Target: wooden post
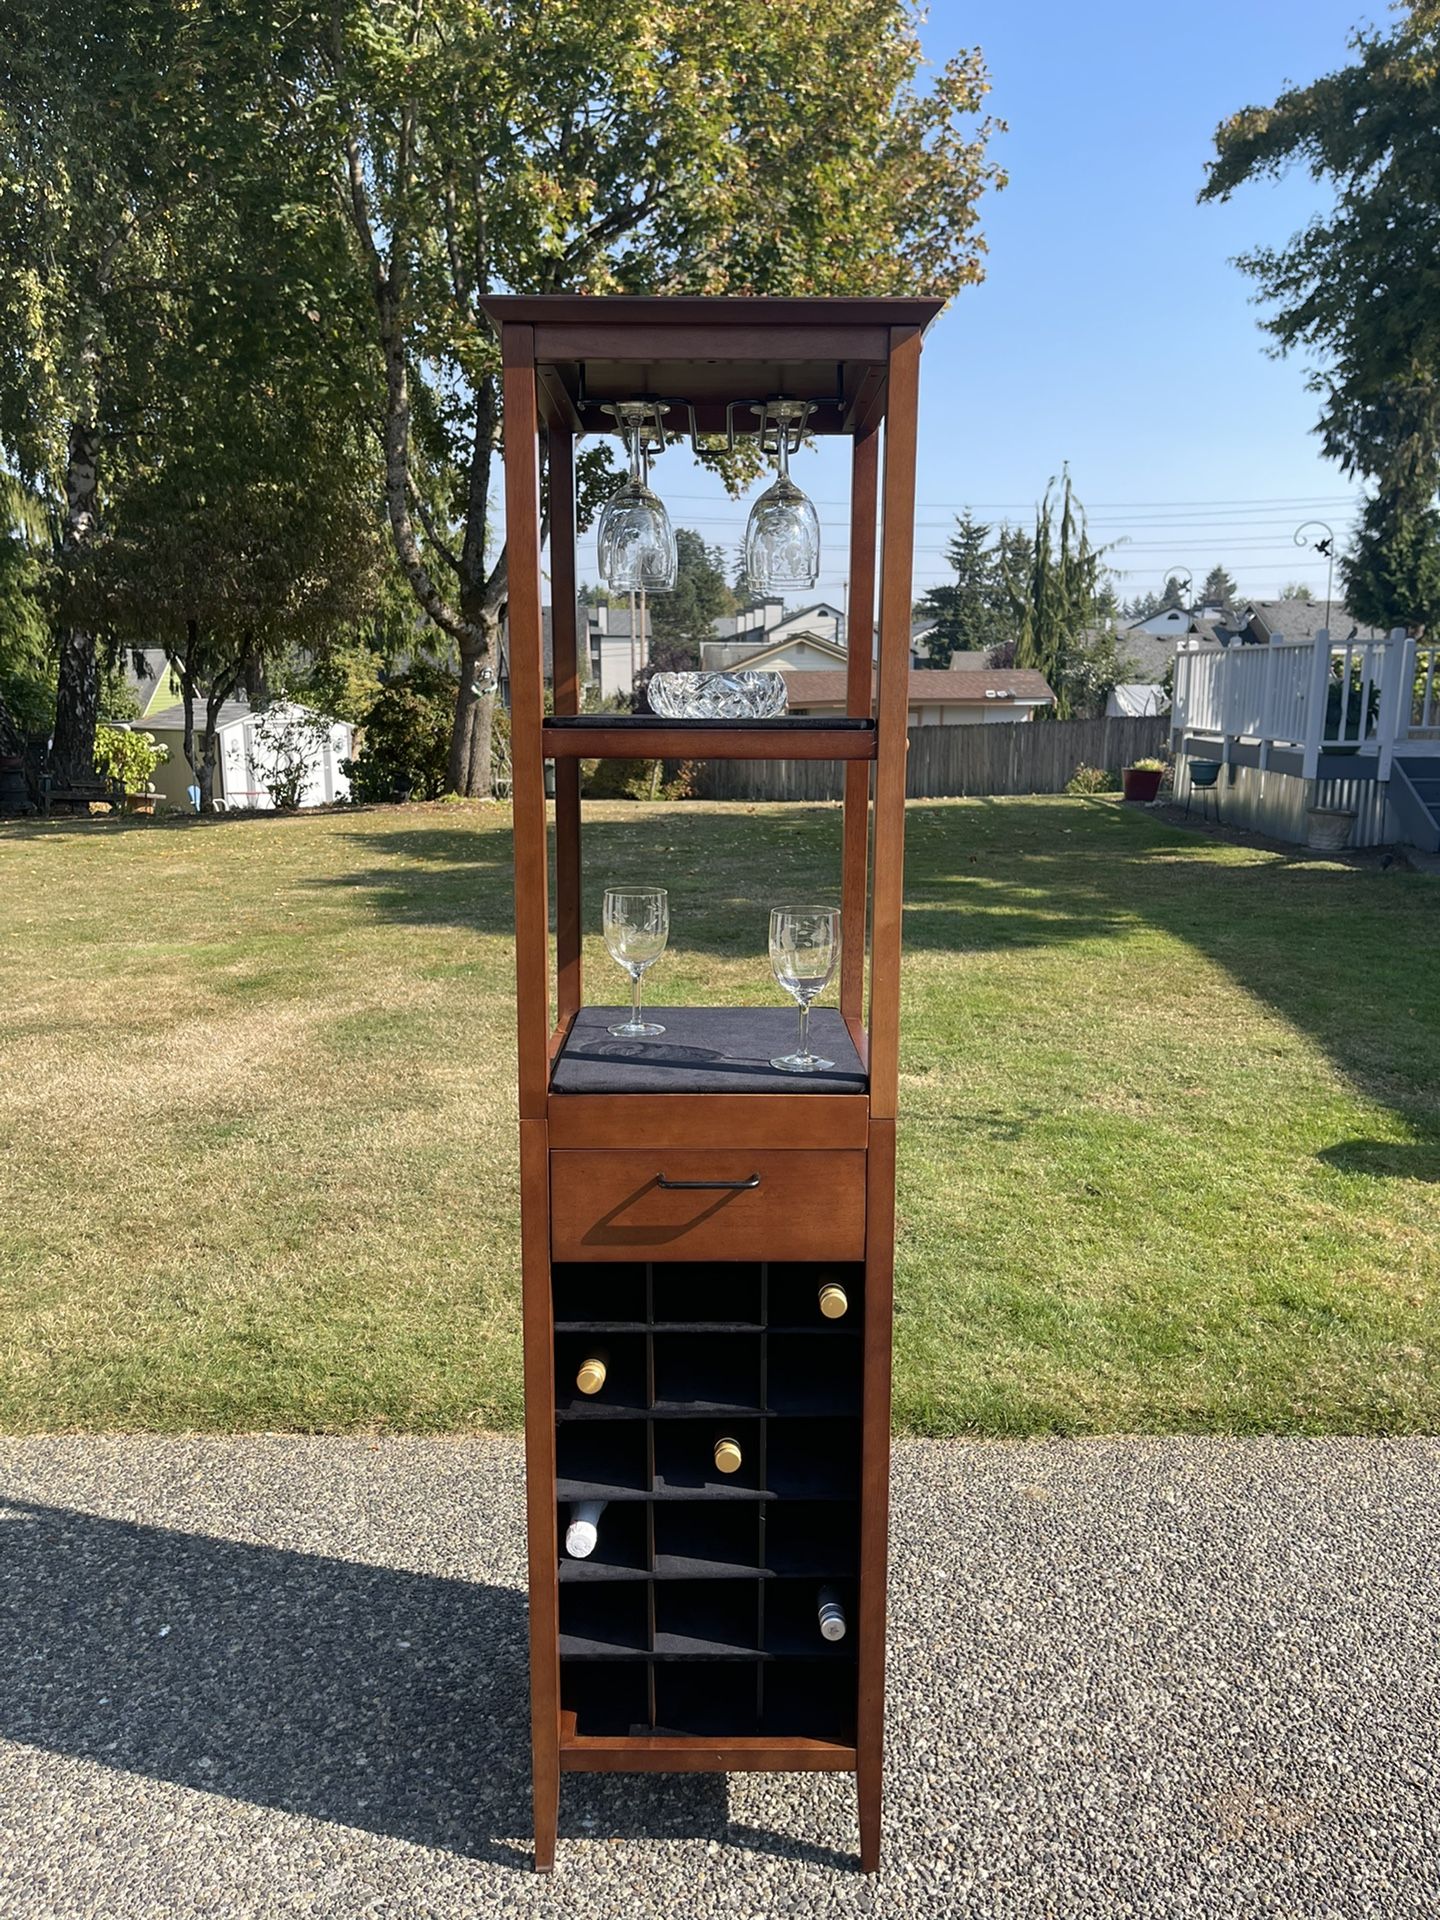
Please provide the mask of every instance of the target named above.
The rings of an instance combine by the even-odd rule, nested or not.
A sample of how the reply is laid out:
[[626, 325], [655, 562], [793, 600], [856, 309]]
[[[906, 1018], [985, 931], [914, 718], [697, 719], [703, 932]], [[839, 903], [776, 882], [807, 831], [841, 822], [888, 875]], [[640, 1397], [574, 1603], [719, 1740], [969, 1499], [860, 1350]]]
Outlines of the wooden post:
[[553, 1347], [548, 1232], [548, 869], [542, 747], [543, 683], [537, 394], [532, 327], [507, 324], [502, 333], [506, 450], [505, 472], [508, 562], [518, 1051], [522, 1228], [521, 1249], [526, 1401], [527, 1518], [530, 1583], [530, 1629], [533, 1778], [537, 1869], [553, 1865], [558, 1816], [559, 1737], [557, 1556], [554, 1481]]
[[[1315, 637], [1306, 707], [1302, 773], [1307, 781], [1314, 782], [1317, 776], [1326, 722], [1331, 652], [1330, 637], [1328, 629], [1321, 629]], [[1314, 804], [1313, 794], [1309, 804]]]
[[[865, 718], [873, 713], [875, 564], [879, 436], [874, 426], [858, 431], [853, 443], [848, 607], [847, 618], [847, 715]], [[863, 1023], [867, 916], [870, 768], [867, 762], [847, 762], [844, 771], [842, 859], [842, 913], [843, 941], [839, 1007], [854, 1035]]]
[[[578, 662], [574, 440], [569, 428], [551, 427], [548, 432], [550, 559], [554, 708], [557, 715], [572, 715], [580, 712], [580, 683]], [[582, 1003], [582, 946], [580, 761], [569, 757], [555, 765], [557, 1022], [567, 1027]]]

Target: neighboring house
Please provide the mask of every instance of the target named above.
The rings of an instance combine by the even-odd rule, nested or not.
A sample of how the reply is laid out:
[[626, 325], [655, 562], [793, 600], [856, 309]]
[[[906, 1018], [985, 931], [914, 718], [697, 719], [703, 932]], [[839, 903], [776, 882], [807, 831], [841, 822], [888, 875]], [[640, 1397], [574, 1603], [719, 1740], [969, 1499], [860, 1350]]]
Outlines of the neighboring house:
[[[707, 669], [754, 670], [801, 670], [843, 667], [848, 656], [844, 645], [818, 632], [800, 629], [772, 639], [765, 644], [744, 652], [735, 652], [727, 646], [717, 647], [716, 643], [701, 642], [702, 665]], [[726, 656], [717, 659], [717, 652]]]
[[[272, 764], [263, 742], [256, 737], [256, 714], [247, 701], [237, 699], [222, 703], [217, 723], [217, 761], [213, 798], [229, 807], [271, 810], [272, 803], [263, 781]], [[348, 798], [351, 786], [339, 763], [354, 754], [353, 728], [346, 722], [335, 721], [319, 737], [307, 737], [308, 773], [300, 805], [313, 806]], [[146, 715], [136, 725], [169, 749], [169, 758], [156, 771], [153, 784], [170, 805], [181, 809], [192, 805], [190, 791], [196, 779], [184, 753], [184, 705], [174, 705]], [[266, 711], [307, 715], [309, 709], [276, 705]]]
[[182, 690], [178, 676], [162, 648], [149, 648], [133, 650], [126, 648], [121, 665], [125, 681], [138, 703], [141, 719], [172, 706], [182, 699]]
[[[1054, 705], [1055, 695], [1041, 673], [1030, 669], [964, 669], [910, 670], [908, 724], [949, 726], [1032, 720], [1037, 711]], [[846, 703], [846, 673], [835, 670], [787, 671], [785, 675], [791, 713], [816, 715], [844, 713]]]

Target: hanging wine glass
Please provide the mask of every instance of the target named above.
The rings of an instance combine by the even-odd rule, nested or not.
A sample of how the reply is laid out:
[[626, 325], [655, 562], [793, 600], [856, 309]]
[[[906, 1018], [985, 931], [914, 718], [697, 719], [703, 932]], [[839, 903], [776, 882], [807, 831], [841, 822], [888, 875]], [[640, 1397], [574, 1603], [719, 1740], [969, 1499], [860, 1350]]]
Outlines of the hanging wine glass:
[[762, 593], [777, 589], [813, 589], [818, 576], [820, 557], [820, 532], [817, 511], [802, 490], [789, 477], [790, 435], [802, 425], [810, 410], [807, 402], [776, 400], [754, 410], [761, 415], [762, 439], [768, 420], [776, 422], [779, 474], [773, 485], [753, 504], [746, 530], [744, 552], [746, 579], [752, 591]]
[[679, 558], [674, 533], [665, 505], [649, 487], [642, 466], [645, 455], [645, 427], [655, 419], [655, 409], [648, 402], [620, 402], [612, 409], [630, 454], [630, 476], [602, 508], [597, 535], [599, 570], [611, 592], [637, 591], [658, 592], [674, 588]]

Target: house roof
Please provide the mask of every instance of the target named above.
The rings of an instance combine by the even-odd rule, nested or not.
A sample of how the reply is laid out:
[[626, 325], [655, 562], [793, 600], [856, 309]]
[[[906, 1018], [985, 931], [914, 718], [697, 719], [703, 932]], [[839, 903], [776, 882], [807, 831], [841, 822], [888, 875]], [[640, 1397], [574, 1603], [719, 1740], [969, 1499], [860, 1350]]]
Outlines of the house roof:
[[[1041, 705], [1053, 703], [1055, 695], [1042, 674], [1036, 670], [1011, 668], [978, 670], [960, 669], [934, 670], [910, 669], [908, 701], [910, 705], [958, 704], [984, 706], [999, 703]], [[841, 671], [806, 669], [784, 672], [790, 708], [837, 707], [845, 704], [847, 675]]]
[[[183, 701], [133, 723], [140, 731], [181, 731], [184, 726], [184, 706]], [[231, 699], [223, 702], [216, 718], [216, 730], [248, 717], [252, 710], [249, 700]], [[204, 700], [197, 697], [195, 705], [196, 725], [204, 725]]]
[[[770, 639], [753, 652], [738, 658], [731, 663], [734, 667], [747, 669], [760, 665], [773, 654], [796, 646], [802, 643], [841, 662], [847, 660], [846, 646], [825, 635], [808, 630], [798, 630]], [[825, 671], [820, 668], [805, 671]]]

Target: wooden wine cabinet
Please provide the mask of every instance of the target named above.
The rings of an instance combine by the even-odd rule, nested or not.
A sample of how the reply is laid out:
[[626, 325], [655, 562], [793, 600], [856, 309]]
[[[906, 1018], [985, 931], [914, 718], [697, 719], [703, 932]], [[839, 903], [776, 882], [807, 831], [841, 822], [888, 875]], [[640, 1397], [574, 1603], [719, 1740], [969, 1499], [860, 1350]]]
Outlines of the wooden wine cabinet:
[[[876, 1869], [880, 1840], [900, 933], [919, 340], [939, 306], [927, 300], [675, 300], [555, 297], [490, 300], [504, 364], [533, 1750], [537, 1868], [553, 1864], [561, 1775], [567, 1771], [838, 1770], [857, 1775], [862, 1867]], [[816, 402], [808, 430], [852, 438], [847, 714], [834, 720], [692, 723], [581, 714], [577, 648], [574, 449], [578, 435], [614, 429], [605, 404], [636, 397], [663, 400], [675, 429], [724, 435], [752, 402], [782, 395]], [[820, 758], [843, 762], [840, 1008], [815, 1012], [813, 1034], [834, 1070], [797, 1080], [768, 1065], [794, 1032], [785, 1009], [655, 1008], [666, 1036], [637, 1048], [607, 1041], [617, 1010], [582, 1004], [580, 759], [605, 756]], [[540, 569], [542, 439], [550, 547], [555, 712], [544, 715]], [[562, 1547], [568, 1508], [604, 1500], [595, 1552], [571, 1558]], [[555, 972], [550, 969], [550, 886], [544, 768], [555, 762]], [[816, 1613], [822, 1585], [839, 1596], [848, 1628], [838, 1642], [821, 1637]], [[578, 1391], [580, 1363], [599, 1354], [607, 1371], [598, 1393]], [[817, 1297], [826, 1279], [844, 1287], [847, 1312], [827, 1319]], [[713, 1449], [722, 1436], [740, 1444], [739, 1470], [720, 1473]]]

